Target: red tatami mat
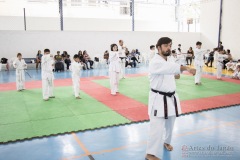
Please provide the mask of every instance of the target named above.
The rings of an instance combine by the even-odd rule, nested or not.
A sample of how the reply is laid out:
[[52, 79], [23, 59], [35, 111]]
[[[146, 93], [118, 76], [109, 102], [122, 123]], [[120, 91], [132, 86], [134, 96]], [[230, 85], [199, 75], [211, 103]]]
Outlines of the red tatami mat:
[[102, 86], [98, 84], [91, 81], [85, 81], [81, 83], [81, 90], [88, 94], [92, 97], [104, 104], [118, 113], [132, 121], [141, 121], [148, 120], [147, 110], [147, 106], [135, 100], [121, 94], [120, 93], [115, 96], [111, 95], [109, 89]]

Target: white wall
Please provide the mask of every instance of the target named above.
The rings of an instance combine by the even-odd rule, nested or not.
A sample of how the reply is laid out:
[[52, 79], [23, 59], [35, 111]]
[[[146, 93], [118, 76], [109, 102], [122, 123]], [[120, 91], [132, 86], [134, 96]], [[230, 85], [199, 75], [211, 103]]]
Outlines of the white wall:
[[201, 14], [200, 18], [201, 36], [201, 40], [203, 44], [203, 46], [202, 47], [206, 49], [212, 49], [218, 46], [218, 38], [219, 24], [220, 6], [220, 0], [217, 0], [213, 1], [208, 1], [208, 3], [201, 3]]
[[[240, 11], [239, 9], [240, 5], [240, 1], [238, 0], [225, 0], [223, 1], [222, 24], [221, 41], [223, 42], [224, 48], [225, 49], [230, 49], [234, 59], [240, 59], [240, 46], [239, 48], [240, 40], [240, 20], [239, 22], [240, 16]], [[207, 3], [202, 3], [201, 6], [201, 17], [200, 21], [201, 29], [201, 40], [203, 43], [203, 47], [205, 48], [209, 48], [211, 49], [218, 46], [217, 42], [218, 42], [219, 21], [220, 11], [220, 0], [213, 0], [215, 1], [210, 1]]]
[[194, 45], [200, 38], [200, 33], [185, 33], [163, 32], [77, 32], [65, 31], [63, 32], [57, 31], [0, 31], [0, 57], [4, 57], [8, 58], [15, 57], [18, 52], [22, 53], [24, 57], [35, 57], [37, 50], [42, 50], [48, 47], [54, 55], [58, 50], [62, 51], [66, 50], [71, 56], [77, 54], [78, 50], [87, 50], [90, 55], [92, 56], [96, 54], [103, 54], [104, 50], [109, 50], [110, 44], [114, 43], [118, 43], [118, 39], [123, 39], [126, 45], [130, 50], [134, 49], [138, 49], [142, 52], [149, 52], [149, 45], [155, 45], [160, 37], [167, 36], [173, 39], [173, 48], [177, 48], [178, 43], [181, 43], [183, 51], [187, 51], [190, 46], [196, 46]]
[[240, 40], [240, 9], [239, 11], [240, 5], [240, 1], [238, 0], [224, 0], [223, 3], [223, 13], [222, 30], [222, 34], [221, 39], [223, 43], [225, 49], [230, 49], [232, 54], [235, 59], [240, 59], [240, 46], [239, 48]]
[[[85, 18], [64, 18], [64, 30], [67, 31], [131, 31], [132, 29], [132, 21], [129, 17], [129, 19], [107, 19]], [[26, 20], [26, 26], [28, 31], [40, 31], [44, 30], [49, 31], [59, 31], [60, 29], [60, 18], [48, 17], [27, 17]], [[135, 31], [159, 31], [159, 30], [168, 32], [172, 32], [177, 31], [177, 22], [172, 21], [168, 21], [163, 23], [160, 20], [159, 22], [151, 20], [135, 20]], [[10, 16], [0, 16], [0, 30], [24, 30], [24, 18], [22, 17]]]

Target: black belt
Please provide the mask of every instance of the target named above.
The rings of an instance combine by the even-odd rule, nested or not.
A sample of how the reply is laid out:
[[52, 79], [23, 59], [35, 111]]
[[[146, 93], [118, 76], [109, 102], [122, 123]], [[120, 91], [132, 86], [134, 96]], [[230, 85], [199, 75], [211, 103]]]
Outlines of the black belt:
[[[157, 93], [161, 95], [163, 95], [164, 105], [164, 115], [165, 119], [168, 119], [168, 110], [167, 101], [167, 97], [172, 97], [173, 95], [174, 99], [175, 109], [176, 117], [180, 116], [179, 115], [178, 113], [177, 102], [175, 95], [175, 91], [173, 92], [163, 92], [152, 89], [151, 90], [152, 92]], [[156, 112], [154, 113], [155, 115], [153, 116], [156, 116]]]

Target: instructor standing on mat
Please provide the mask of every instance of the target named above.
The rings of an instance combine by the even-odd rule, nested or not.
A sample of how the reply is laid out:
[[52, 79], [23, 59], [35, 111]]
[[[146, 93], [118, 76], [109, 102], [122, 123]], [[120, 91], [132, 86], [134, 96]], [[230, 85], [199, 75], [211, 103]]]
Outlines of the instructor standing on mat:
[[[172, 136], [172, 132], [175, 120], [176, 117], [181, 113], [181, 109], [179, 99], [176, 93], [176, 86], [175, 79], [180, 79], [180, 73], [185, 70], [195, 75], [196, 70], [185, 66], [181, 66], [173, 61], [175, 60], [170, 57], [172, 44], [172, 40], [167, 37], [163, 37], [158, 40], [156, 47], [158, 51], [154, 56], [149, 66], [149, 71], [150, 85], [151, 89], [149, 95], [149, 99], [148, 112], [150, 119], [150, 126], [148, 142], [147, 143], [146, 160], [161, 160], [156, 156], [162, 157], [163, 146], [169, 151], [173, 151], [173, 147], [170, 144]], [[166, 134], [163, 134], [165, 130]], [[165, 135], [165, 137], [162, 136]]]

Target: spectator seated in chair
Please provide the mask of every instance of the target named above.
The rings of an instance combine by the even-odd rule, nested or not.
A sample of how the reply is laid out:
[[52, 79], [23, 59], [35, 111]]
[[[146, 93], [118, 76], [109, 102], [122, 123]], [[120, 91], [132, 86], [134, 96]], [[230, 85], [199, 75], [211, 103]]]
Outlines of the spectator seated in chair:
[[108, 64], [109, 58], [109, 53], [107, 49], [104, 53], [103, 59], [104, 58], [106, 60], [106, 64]]
[[54, 56], [55, 64], [55, 69], [53, 69], [57, 72], [58, 71], [64, 71], [64, 64], [62, 56], [60, 55], [60, 51], [57, 51], [57, 55]]
[[71, 65], [70, 55], [67, 55], [64, 61], [65, 62], [67, 66], [67, 70], [69, 70], [69, 66]]
[[[92, 67], [94, 63], [93, 59], [92, 61], [86, 50], [83, 51], [83, 56], [84, 62], [86, 65], [87, 69], [93, 69], [93, 67]], [[89, 62], [90, 66], [89, 68], [88, 64]]]

